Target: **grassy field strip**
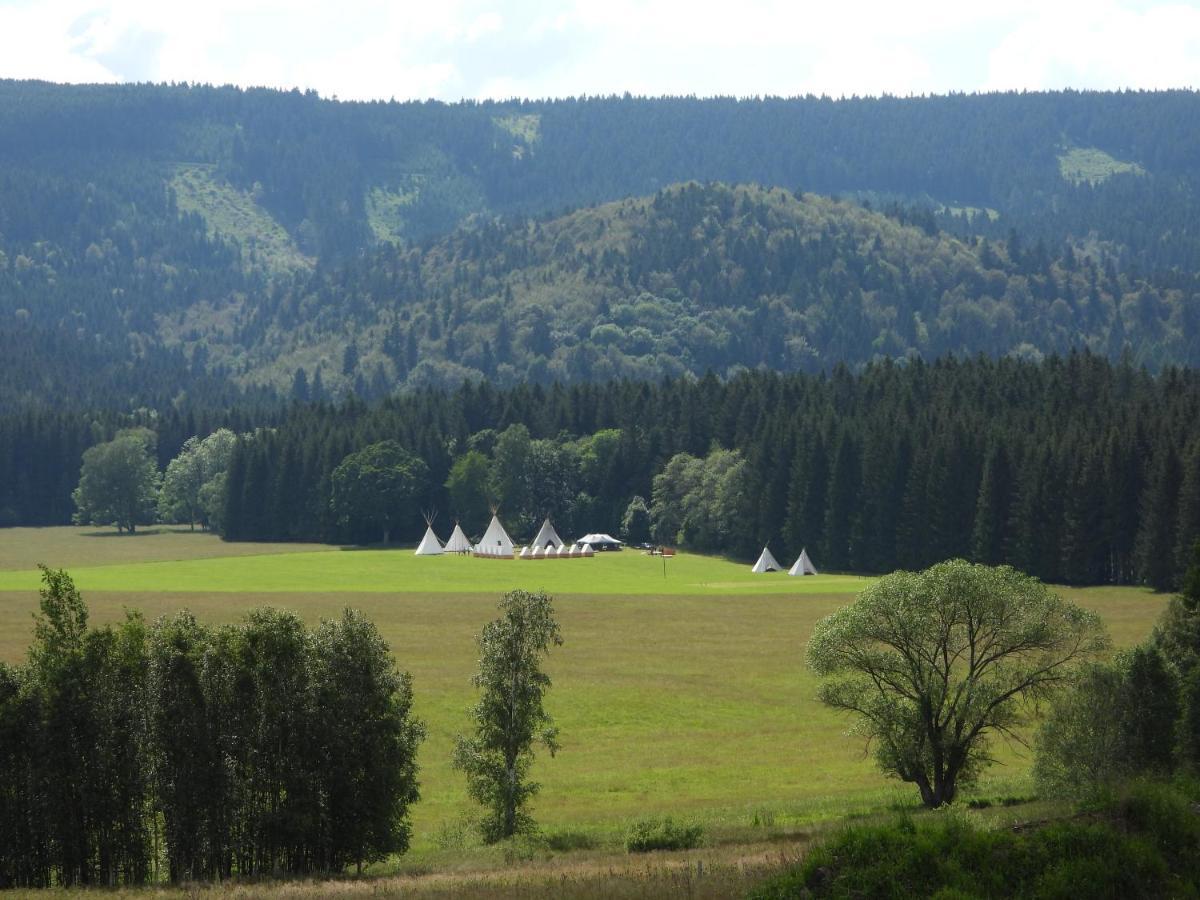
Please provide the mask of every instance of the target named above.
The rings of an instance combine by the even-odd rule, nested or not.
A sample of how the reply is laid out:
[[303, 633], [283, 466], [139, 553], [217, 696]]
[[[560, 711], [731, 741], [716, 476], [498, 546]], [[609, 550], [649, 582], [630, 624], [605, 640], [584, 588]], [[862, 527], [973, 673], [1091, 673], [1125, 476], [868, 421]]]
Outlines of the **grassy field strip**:
[[[278, 553], [267, 549], [259, 555], [249, 555], [75, 566], [69, 570], [81, 590], [271, 592], [340, 591], [424, 593], [500, 592], [520, 587], [557, 593], [617, 595], [728, 594], [796, 594], [855, 593], [868, 583], [868, 579], [852, 576], [825, 575], [793, 578], [784, 573], [752, 574], [748, 564], [682, 553], [667, 562], [665, 577], [662, 559], [631, 551], [601, 554], [589, 559], [528, 561], [479, 559], [465, 556], [415, 557], [410, 549], [331, 551], [327, 549]], [[0, 590], [35, 590], [41, 577], [35, 568], [0, 571]]]
[[[562, 729], [562, 749], [557, 758], [539, 757], [534, 776], [544, 784], [534, 814], [549, 829], [586, 829], [613, 839], [633, 818], [668, 814], [696, 818], [715, 828], [747, 827], [756, 814], [783, 823], [805, 823], [889, 804], [912, 793], [878, 775], [860, 740], [845, 736], [846, 721], [815, 701], [816, 681], [804, 664], [804, 648], [816, 621], [849, 600], [845, 590], [834, 593], [732, 595], [589, 595], [561, 592], [555, 604], [566, 641], [548, 660], [554, 683], [547, 705]], [[311, 623], [353, 605], [377, 623], [401, 666], [413, 674], [417, 714], [427, 723], [429, 735], [420, 752], [422, 799], [414, 809], [414, 848], [405, 865], [439, 854], [439, 835], [458, 829], [475, 810], [465, 797], [462, 777], [448, 766], [453, 735], [467, 726], [466, 709], [475, 699], [469, 680], [477, 662], [473, 635], [494, 615], [499, 589], [466, 593], [354, 591], [225, 591], [186, 592], [84, 591], [95, 624], [118, 620], [126, 607], [141, 610], [150, 619], [187, 607], [207, 622], [235, 621], [252, 606], [273, 605], [291, 609]], [[1135, 588], [1065, 591], [1103, 616], [1118, 647], [1146, 637], [1166, 599]], [[19, 662], [27, 648], [38, 595], [29, 591], [0, 593], [0, 660]], [[1001, 795], [1028, 793], [1028, 753], [1002, 744], [995, 749], [1003, 765], [992, 768], [980, 791]], [[506, 563], [472, 560], [418, 560], [408, 554], [385, 552], [377, 556], [499, 573], [508, 569], [571, 567], [572, 562]], [[638, 566], [643, 558], [626, 553], [599, 562]], [[333, 560], [358, 559], [363, 553], [324, 554]], [[273, 557], [281, 563], [305, 559], [300, 555]], [[209, 560], [210, 565], [261, 560]]]
[[132, 535], [117, 533], [114, 529], [98, 530], [93, 526], [79, 527], [11, 528], [0, 529], [0, 571], [22, 570], [33, 571], [39, 563], [72, 570], [78, 568], [147, 562], [304, 552], [337, 551], [338, 547], [309, 543], [226, 543], [214, 534], [188, 530], [185, 526], [158, 526], [147, 528]]

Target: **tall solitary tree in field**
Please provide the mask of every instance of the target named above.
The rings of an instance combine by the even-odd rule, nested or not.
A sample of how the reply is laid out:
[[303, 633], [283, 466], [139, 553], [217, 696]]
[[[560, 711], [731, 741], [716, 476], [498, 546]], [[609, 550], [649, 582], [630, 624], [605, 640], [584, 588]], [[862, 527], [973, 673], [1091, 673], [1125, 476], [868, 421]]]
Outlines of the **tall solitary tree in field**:
[[144, 427], [122, 431], [110, 442], [95, 445], [84, 452], [79, 484], [71, 496], [78, 508], [73, 518], [80, 524], [115, 524], [120, 531], [134, 532], [137, 525], [154, 521], [159, 475], [153, 453], [156, 439], [154, 433]]
[[1071, 677], [1075, 669], [1108, 645], [1099, 617], [1057, 596], [1037, 580], [1008, 567], [990, 567], [953, 559], [917, 573], [896, 571], [866, 588], [853, 603], [818, 622], [808, 647], [809, 665], [826, 679], [819, 694], [825, 704], [857, 715], [855, 730], [872, 741], [881, 771], [917, 786], [925, 806], [934, 808], [953, 801], [961, 785], [969, 782], [989, 760], [988, 743], [996, 734], [1010, 737], [1027, 718], [1028, 706]]
[[476, 726], [472, 737], [457, 737], [453, 765], [467, 774], [470, 797], [489, 808], [481, 826], [485, 840], [491, 843], [528, 829], [533, 823], [524, 806], [540, 787], [528, 778], [535, 740], [543, 743], [553, 756], [558, 748], [557, 731], [543, 706], [543, 696], [551, 684], [550, 677], [541, 670], [541, 661], [552, 645], [562, 645], [560, 629], [553, 616], [552, 599], [543, 592], [534, 593], [518, 590], [505, 594], [500, 603], [501, 616], [485, 626], [478, 639], [480, 650], [479, 670], [472, 680], [481, 693], [479, 702], [470, 712]]
[[346, 457], [332, 473], [331, 507], [341, 522], [357, 530], [374, 530], [382, 533], [383, 543], [388, 543], [395, 525], [427, 486], [429, 471], [424, 461], [394, 441], [383, 441], [369, 446]]

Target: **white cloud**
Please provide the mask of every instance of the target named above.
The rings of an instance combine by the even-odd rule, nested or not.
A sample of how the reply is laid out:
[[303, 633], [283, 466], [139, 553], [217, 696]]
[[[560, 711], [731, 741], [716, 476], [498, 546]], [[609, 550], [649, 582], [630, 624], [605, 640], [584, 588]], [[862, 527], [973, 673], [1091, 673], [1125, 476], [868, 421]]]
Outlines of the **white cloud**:
[[1139, 10], [1108, 0], [1094, 0], [1086, 3], [1074, 2], [1038, 9], [1012, 29], [990, 53], [986, 89], [1087, 87], [1100, 89], [1189, 87], [1200, 86], [1200, 8], [1176, 4], [1164, 4]]
[[744, 0], [738, 4], [682, 0], [527, 0], [499, 3], [482, 0], [343, 0], [210, 0], [202, 5], [145, 0], [0, 2], [0, 76], [72, 81], [169, 80], [311, 88], [343, 98], [533, 96], [634, 92], [648, 94], [906, 94], [957, 90], [1064, 87], [1162, 87], [1200, 84], [1200, 9], [1190, 3], [1129, 0], [1019, 0], [987, 5], [948, 0], [801, 2], [794, 0]]

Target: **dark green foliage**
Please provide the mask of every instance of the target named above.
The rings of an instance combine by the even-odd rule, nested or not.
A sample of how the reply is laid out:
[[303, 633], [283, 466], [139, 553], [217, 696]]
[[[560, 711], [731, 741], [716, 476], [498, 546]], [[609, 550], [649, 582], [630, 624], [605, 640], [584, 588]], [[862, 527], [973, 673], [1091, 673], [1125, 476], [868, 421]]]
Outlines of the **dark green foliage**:
[[1194, 776], [1200, 774], [1200, 667], [1193, 667], [1190, 673], [1183, 679], [1181, 692], [1182, 712], [1179, 723], [1179, 748], [1181, 765]]
[[1017, 830], [986, 830], [951, 812], [918, 822], [908, 818], [889, 824], [851, 827], [808, 852], [803, 865], [758, 887], [750, 896], [762, 900], [808, 897], [861, 897], [900, 898], [923, 896], [975, 898], [994, 897], [1133, 897], [1192, 896], [1200, 885], [1200, 819], [1193, 810], [1194, 785], [1133, 784], [1115, 802], [1082, 821], [1070, 819]]
[[27, 666], [0, 671], [0, 887], [142, 884], [160, 877], [176, 882], [283, 873], [335, 872], [408, 849], [408, 807], [417, 800], [415, 754], [423, 730], [412, 718], [409, 676], [399, 674], [375, 628], [352, 611], [310, 633], [293, 615], [264, 609], [251, 613], [243, 625], [209, 628], [185, 612], [147, 627], [133, 615], [117, 628], [87, 630], [85, 606], [65, 573], [45, 570], [42, 610]]
[[[1180, 686], [1178, 673], [1159, 649], [1144, 645], [1132, 649], [1124, 662], [1126, 698], [1122, 723], [1125, 734], [1123, 759], [1132, 771], [1154, 775], [1167, 775], [1173, 770], [1176, 756], [1176, 729], [1181, 710]], [[1112, 715], [1113, 710], [1106, 710], [1105, 714]]]
[[1065, 691], [1055, 698], [1037, 734], [1034, 777], [1045, 794], [1076, 798], [1104, 791], [1121, 779], [1140, 775], [1163, 776], [1171, 774], [1187, 751], [1186, 737], [1181, 745], [1181, 731], [1185, 730], [1187, 706], [1177, 671], [1160, 648], [1147, 644], [1119, 655], [1115, 662], [1091, 666]]
[[77, 507], [74, 521], [82, 524], [115, 525], [119, 531], [135, 532], [136, 526], [154, 521], [160, 475], [153, 455], [157, 436], [147, 428], [120, 431], [112, 441], [94, 445], [83, 453], [79, 484], [71, 496]]
[[[397, 522], [415, 517], [417, 500], [427, 491], [430, 470], [424, 461], [394, 441], [382, 441], [368, 446], [347, 456], [332, 472], [330, 506], [340, 523], [346, 526], [359, 542], [365, 543], [382, 533], [383, 543], [388, 543]], [[294, 490], [294, 482], [290, 479], [279, 487], [289, 493]]]
[[543, 696], [552, 683], [540, 666], [550, 647], [563, 644], [560, 630], [553, 616], [552, 599], [545, 594], [516, 590], [504, 595], [500, 604], [501, 616], [485, 626], [479, 637], [480, 667], [472, 682], [480, 690], [480, 702], [470, 711], [475, 727], [471, 737], [457, 736], [452, 764], [467, 775], [469, 795], [488, 809], [480, 825], [484, 840], [490, 843], [532, 830], [534, 822], [525, 807], [541, 786], [529, 780], [534, 742], [541, 742], [553, 756], [558, 748], [557, 731], [543, 706]]
[[670, 816], [663, 819], [638, 820], [627, 831], [625, 846], [629, 853], [640, 853], [661, 850], [679, 850], [692, 849], [700, 846], [703, 839], [703, 826], [695, 824], [676, 823]]
[[573, 851], [594, 849], [599, 843], [596, 837], [585, 832], [565, 830], [557, 830], [545, 833], [544, 838], [548, 848], [558, 852], [573, 852]]
[[485, 454], [472, 449], [456, 459], [450, 469], [445, 485], [450, 511], [460, 523], [464, 524], [467, 533], [476, 533], [482, 531], [488, 521], [489, 503], [489, 460]]

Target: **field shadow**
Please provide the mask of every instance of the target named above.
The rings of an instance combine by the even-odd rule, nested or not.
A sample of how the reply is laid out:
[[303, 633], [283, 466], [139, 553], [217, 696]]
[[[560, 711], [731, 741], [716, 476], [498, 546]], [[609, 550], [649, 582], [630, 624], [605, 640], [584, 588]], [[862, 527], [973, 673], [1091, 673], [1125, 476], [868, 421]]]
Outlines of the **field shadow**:
[[132, 538], [168, 534], [206, 534], [211, 533], [199, 530], [191, 531], [185, 527], [153, 527], [149, 528], [142, 528], [133, 532], [125, 532], [114, 530], [106, 530], [80, 533], [80, 537], [99, 538]]

